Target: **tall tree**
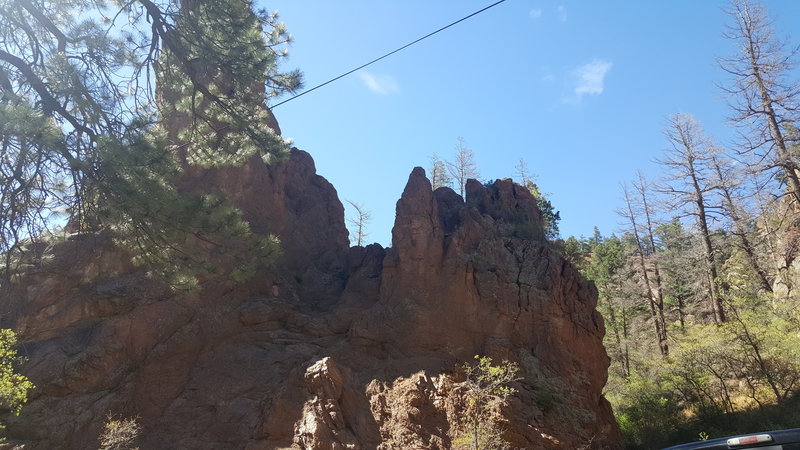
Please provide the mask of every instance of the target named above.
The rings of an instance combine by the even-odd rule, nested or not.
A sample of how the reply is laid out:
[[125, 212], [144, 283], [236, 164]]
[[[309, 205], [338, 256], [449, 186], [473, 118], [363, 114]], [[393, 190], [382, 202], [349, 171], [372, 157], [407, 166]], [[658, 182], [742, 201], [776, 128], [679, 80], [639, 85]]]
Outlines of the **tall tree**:
[[648, 197], [651, 191], [649, 185], [640, 173], [638, 183], [634, 183], [635, 193], [630, 191], [626, 184], [622, 185], [625, 207], [617, 212], [628, 221], [630, 234], [633, 238], [635, 246], [636, 261], [648, 304], [657, 342], [662, 356], [668, 356], [669, 352], [666, 323], [664, 312], [664, 300], [660, 274], [656, 261], [650, 257], [655, 250], [653, 235], [652, 216], [652, 211]]
[[631, 373], [630, 351], [628, 342], [629, 334], [629, 311], [625, 304], [620, 301], [621, 294], [620, 277], [623, 273], [626, 265], [626, 254], [623, 241], [613, 235], [605, 239], [599, 234], [599, 230], [595, 226], [595, 235], [589, 242], [591, 253], [590, 261], [582, 271], [585, 276], [594, 282], [598, 290], [599, 308], [604, 315], [614, 343], [609, 350], [619, 365], [622, 377], [626, 379], [630, 377]]
[[788, 186], [788, 193], [796, 205], [800, 205], [800, 165], [797, 154], [791, 151], [791, 143], [787, 137], [787, 128], [800, 122], [800, 84], [795, 73], [797, 48], [787, 48], [782, 40], [775, 37], [770, 20], [764, 7], [745, 0], [732, 0], [728, 13], [733, 22], [724, 35], [739, 44], [739, 50], [737, 54], [719, 61], [722, 68], [733, 76], [733, 83], [724, 89], [732, 96], [733, 121], [745, 130], [742, 151], [752, 155], [760, 170], [767, 171], [778, 170]]
[[[91, 231], [110, 229], [138, 255], [136, 259], [157, 265], [177, 266], [189, 260], [196, 270], [205, 265], [201, 258], [192, 258], [185, 244], [200, 241], [220, 246], [250, 233], [240, 214], [218, 195], [186, 196], [175, 188], [182, 169], [179, 158], [203, 167], [237, 163], [257, 152], [266, 158], [284, 155], [289, 147], [267, 126], [268, 113], [264, 105], [265, 85], [272, 95], [298, 88], [299, 73], [281, 73], [276, 67], [289, 36], [275, 16], [253, 10], [250, 0], [195, 1], [191, 2], [137, 0], [123, 4], [107, 1], [0, 0], [0, 178], [0, 252], [17, 251], [21, 239], [34, 237], [55, 224], [69, 222], [72, 230]], [[274, 248], [274, 240], [255, 243], [253, 248]], [[169, 121], [177, 114], [183, 114], [184, 121]]]
[[[262, 12], [255, 12], [251, 0], [196, 0], [181, 2], [179, 11], [174, 17], [175, 25], [171, 34], [173, 44], [166, 47], [157, 65], [159, 99], [158, 106], [165, 125], [170, 133], [170, 143], [184, 153], [188, 162], [197, 166], [210, 167], [241, 164], [253, 155], [260, 154], [266, 161], [284, 156], [288, 148], [283, 141], [270, 127], [271, 115], [265, 105], [265, 97], [271, 97], [296, 87], [299, 79], [295, 72], [279, 73], [275, 68], [277, 52], [269, 46], [285, 43], [289, 38], [283, 25], [276, 22], [276, 16]], [[274, 42], [270, 44], [265, 39], [265, 30]]]
[[466, 140], [462, 137], [458, 137], [456, 146], [455, 148], [456, 152], [452, 161], [447, 162], [447, 168], [449, 173], [458, 187], [459, 193], [464, 198], [464, 191], [467, 179], [475, 179], [480, 176], [475, 159], [474, 151], [466, 146]]
[[668, 308], [674, 308], [677, 313], [680, 326], [682, 330], [686, 330], [686, 320], [689, 302], [696, 296], [695, 292], [702, 291], [705, 284], [699, 285], [695, 282], [697, 277], [691, 275], [697, 272], [704, 273], [702, 265], [698, 267], [698, 261], [704, 263], [704, 259], [697, 258], [695, 254], [696, 240], [693, 235], [687, 232], [678, 218], [674, 218], [670, 221], [660, 224], [656, 230], [660, 248], [657, 254], [660, 268], [662, 269], [665, 298]]
[[721, 285], [709, 223], [712, 211], [718, 211], [719, 207], [710, 203], [717, 186], [712, 182], [711, 163], [713, 148], [698, 122], [692, 116], [685, 114], [674, 114], [669, 119], [669, 124], [664, 133], [670, 145], [664, 156], [658, 161], [665, 170], [665, 186], [661, 189], [670, 196], [670, 206], [676, 210], [686, 210], [686, 214], [694, 217], [704, 245], [708, 286], [708, 298], [715, 323], [721, 323], [726, 321], [721, 292]]
[[744, 206], [739, 190], [741, 184], [738, 180], [738, 176], [728, 160], [717, 154], [712, 153], [710, 162], [714, 178], [713, 183], [717, 186], [723, 202], [722, 207], [725, 214], [729, 219], [732, 226], [731, 231], [739, 243], [739, 247], [745, 255], [746, 259], [760, 286], [766, 292], [773, 292], [772, 283], [769, 278], [766, 270], [757, 252], [757, 247], [751, 236], [755, 235], [750, 217]]
[[658, 324], [661, 329], [661, 339], [659, 343], [663, 355], [668, 355], [667, 330], [665, 316], [664, 289], [660, 265], [658, 259], [653, 257], [658, 250], [655, 237], [655, 227], [654, 212], [652, 200], [653, 188], [651, 184], [641, 172], [637, 172], [637, 180], [632, 185], [639, 199], [643, 221], [642, 236], [645, 242], [645, 246], [646, 250], [651, 256], [650, 266], [652, 271], [652, 287], [650, 294], [656, 309], [656, 314], [653, 319], [658, 322]]

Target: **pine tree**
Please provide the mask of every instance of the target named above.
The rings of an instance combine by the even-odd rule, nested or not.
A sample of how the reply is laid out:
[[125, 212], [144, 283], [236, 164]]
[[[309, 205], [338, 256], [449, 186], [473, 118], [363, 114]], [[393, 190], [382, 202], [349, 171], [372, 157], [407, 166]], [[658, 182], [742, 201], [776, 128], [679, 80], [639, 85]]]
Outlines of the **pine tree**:
[[612, 340], [609, 350], [621, 370], [621, 376], [626, 379], [631, 376], [630, 352], [628, 343], [630, 324], [630, 309], [620, 300], [621, 294], [621, 287], [618, 279], [623, 275], [626, 264], [626, 251], [623, 241], [613, 235], [605, 239], [600, 234], [596, 226], [594, 236], [589, 242], [591, 256], [590, 261], [582, 271], [585, 276], [594, 282], [598, 290], [598, 308], [606, 319], [606, 325]]
[[[21, 242], [68, 221], [71, 231], [90, 232], [109, 230], [155, 273], [171, 278], [176, 284], [193, 285], [197, 271], [213, 272], [201, 253], [208, 244], [260, 248], [265, 258], [277, 252], [277, 242], [274, 237], [252, 236], [240, 213], [222, 196], [182, 193], [175, 185], [187, 163], [205, 167], [240, 164], [255, 153], [270, 161], [285, 155], [288, 147], [266, 123], [270, 117], [264, 98], [299, 88], [300, 76], [297, 72], [282, 73], [276, 68], [290, 37], [274, 15], [254, 11], [249, 0], [197, 1], [182, 2], [139, 0], [121, 5], [110, 1], [0, 0], [0, 112], [1, 178], [0, 251], [8, 255], [19, 248]], [[247, 262], [237, 270], [237, 277], [252, 271], [253, 265]]]
[[537, 201], [537, 206], [542, 214], [544, 224], [545, 236], [549, 239], [557, 239], [560, 234], [558, 224], [560, 220], [560, 211], [556, 211], [548, 196], [543, 193], [535, 181], [536, 176], [529, 172], [527, 163], [521, 158], [515, 167], [519, 181], [523, 186], [527, 188]]

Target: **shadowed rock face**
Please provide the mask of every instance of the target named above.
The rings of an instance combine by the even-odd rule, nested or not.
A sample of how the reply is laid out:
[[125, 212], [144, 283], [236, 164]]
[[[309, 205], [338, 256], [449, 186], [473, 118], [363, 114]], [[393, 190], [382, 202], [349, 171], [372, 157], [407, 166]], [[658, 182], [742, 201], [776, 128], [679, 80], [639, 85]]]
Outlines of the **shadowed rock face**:
[[245, 449], [303, 448], [314, 449], [450, 448], [464, 404], [462, 376], [453, 368], [479, 354], [519, 362], [524, 379], [516, 386], [519, 391], [501, 410], [508, 441], [521, 448], [574, 448], [592, 441], [596, 447], [618, 448], [619, 434], [602, 392], [609, 362], [602, 345], [603, 321], [596, 311], [596, 289], [544, 242], [540, 213], [530, 192], [506, 179], [487, 186], [470, 180], [465, 200], [446, 187], [433, 192], [422, 168], [414, 168], [398, 205], [392, 247], [369, 246], [348, 248], [343, 209], [332, 186], [316, 173], [310, 155], [295, 150], [289, 160], [268, 166], [255, 159], [243, 168], [195, 173], [199, 183], [226, 193], [240, 206], [256, 232], [278, 234], [284, 249], [283, 260], [241, 285], [207, 283], [198, 295], [177, 294], [145, 276], [106, 236], [75, 236], [47, 251], [53, 254], [21, 280], [5, 303], [4, 323], [21, 333], [21, 351], [28, 359], [22, 370], [38, 387], [19, 418], [10, 418], [9, 439], [35, 449], [95, 447], [106, 416], [138, 417], [143, 429], [140, 448]]

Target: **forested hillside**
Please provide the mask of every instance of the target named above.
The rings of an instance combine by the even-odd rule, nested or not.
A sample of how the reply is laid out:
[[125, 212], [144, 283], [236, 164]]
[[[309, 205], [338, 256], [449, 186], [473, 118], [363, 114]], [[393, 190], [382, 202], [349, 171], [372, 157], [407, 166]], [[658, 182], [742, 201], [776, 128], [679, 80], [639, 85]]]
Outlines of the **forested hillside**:
[[720, 70], [730, 75], [730, 83], [723, 87], [731, 104], [730, 123], [739, 136], [735, 142], [715, 142], [692, 115], [682, 112], [669, 117], [663, 130], [666, 149], [658, 160], [661, 175], [651, 179], [640, 173], [621, 186], [621, 203], [618, 213], [624, 225], [619, 234], [603, 235], [596, 228], [593, 237], [569, 238], [563, 244], [565, 253], [598, 288], [600, 309], [606, 321], [605, 344], [612, 362], [606, 394], [614, 406], [615, 414], [630, 448], [653, 448], [682, 442], [760, 430], [800, 426], [800, 314], [797, 309], [800, 284], [800, 186], [799, 81], [794, 67], [796, 51], [772, 30], [767, 12], [757, 5], [736, 1], [731, 5], [726, 36], [738, 43], [740, 53], [719, 59]]

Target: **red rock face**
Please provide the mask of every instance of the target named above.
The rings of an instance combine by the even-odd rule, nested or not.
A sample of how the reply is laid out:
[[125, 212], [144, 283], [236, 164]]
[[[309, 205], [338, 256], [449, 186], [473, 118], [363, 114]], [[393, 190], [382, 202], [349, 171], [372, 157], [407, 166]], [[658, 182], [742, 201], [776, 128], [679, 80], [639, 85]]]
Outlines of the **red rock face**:
[[256, 231], [280, 236], [285, 255], [276, 267], [263, 268], [253, 280], [234, 288], [210, 283], [198, 295], [179, 295], [151, 280], [128, 263], [129, 257], [103, 236], [76, 236], [54, 248], [52, 257], [18, 283], [9, 300], [4, 325], [18, 330], [27, 362], [21, 370], [38, 386], [19, 418], [9, 418], [8, 437], [31, 449], [94, 448], [107, 415], [138, 418], [143, 430], [138, 445], [143, 448], [232, 449], [343, 449], [452, 448], [464, 407], [463, 377], [453, 368], [479, 354], [518, 362], [523, 379], [516, 385], [518, 393], [500, 409], [507, 440], [519, 448], [574, 448], [591, 443], [597, 448], [618, 448], [620, 436], [602, 391], [609, 361], [602, 346], [603, 322], [596, 310], [596, 290], [544, 242], [540, 214], [529, 191], [504, 179], [487, 186], [470, 180], [465, 201], [448, 188], [433, 191], [421, 168], [414, 169], [398, 206], [392, 248], [347, 246], [342, 207], [332, 186], [316, 174], [310, 155], [296, 150], [289, 160], [268, 167], [255, 160], [243, 168], [202, 173], [203, 183], [227, 193], [242, 209]]

